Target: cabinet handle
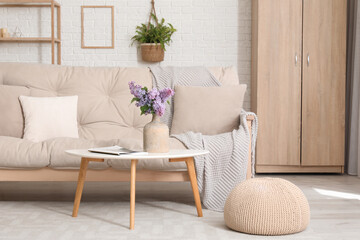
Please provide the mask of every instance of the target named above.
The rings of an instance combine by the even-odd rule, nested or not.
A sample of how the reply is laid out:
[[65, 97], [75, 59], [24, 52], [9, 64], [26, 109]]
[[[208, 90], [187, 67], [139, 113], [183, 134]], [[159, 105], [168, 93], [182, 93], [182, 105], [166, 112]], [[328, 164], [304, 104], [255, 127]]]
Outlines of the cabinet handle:
[[295, 53], [295, 66], [297, 66], [298, 58], [297, 53]]
[[310, 62], [310, 57], [308, 52], [307, 59], [307, 66], [309, 66]]

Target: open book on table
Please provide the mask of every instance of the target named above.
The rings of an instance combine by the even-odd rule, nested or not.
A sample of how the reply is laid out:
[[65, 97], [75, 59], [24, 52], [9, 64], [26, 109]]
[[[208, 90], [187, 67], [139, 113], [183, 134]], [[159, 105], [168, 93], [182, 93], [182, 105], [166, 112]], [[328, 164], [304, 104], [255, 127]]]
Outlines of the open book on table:
[[96, 148], [92, 148], [88, 149], [89, 152], [106, 154], [117, 155], [129, 154], [130, 155], [141, 155], [148, 154], [147, 152], [137, 151], [135, 151], [125, 148], [115, 145], [116, 146], [104, 147]]

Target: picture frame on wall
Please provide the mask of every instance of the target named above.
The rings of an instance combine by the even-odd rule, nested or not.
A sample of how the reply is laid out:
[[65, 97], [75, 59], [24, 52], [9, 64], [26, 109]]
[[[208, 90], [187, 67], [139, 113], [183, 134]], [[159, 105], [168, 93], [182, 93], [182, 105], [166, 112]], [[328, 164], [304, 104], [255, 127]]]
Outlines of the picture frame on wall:
[[86, 49], [114, 49], [114, 6], [81, 6], [81, 48]]

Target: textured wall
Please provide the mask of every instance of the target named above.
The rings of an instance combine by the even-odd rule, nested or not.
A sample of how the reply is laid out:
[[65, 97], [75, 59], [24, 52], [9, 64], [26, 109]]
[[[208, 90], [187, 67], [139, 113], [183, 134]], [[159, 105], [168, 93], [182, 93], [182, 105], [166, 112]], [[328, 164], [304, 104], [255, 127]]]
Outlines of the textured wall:
[[[237, 67], [241, 83], [248, 83], [248, 93], [250, 92], [251, 30], [251, 0], [155, 0], [158, 17], [163, 17], [177, 28], [178, 32], [174, 35], [173, 42], [166, 53], [165, 60], [161, 65], [184, 66], [198, 65], [213, 66], [226, 66], [233, 65]], [[59, 0], [62, 6], [62, 57], [63, 65], [104, 66], [146, 66], [150, 64], [142, 62], [135, 46], [130, 46], [130, 39], [134, 33], [136, 25], [147, 20], [150, 9], [150, 0]], [[81, 20], [80, 5], [115, 5], [115, 49], [81, 49]], [[25, 36], [50, 36], [50, 18], [49, 9], [12, 8], [0, 8], [0, 27], [7, 27], [11, 33], [17, 25]], [[0, 43], [0, 61], [27, 62], [35, 62], [50, 63], [50, 44], [8, 43]], [[245, 108], [250, 108], [250, 97], [247, 93], [245, 101]], [[97, 20], [94, 24], [101, 24], [101, 20]], [[101, 34], [97, 34], [98, 40], [101, 40]]]

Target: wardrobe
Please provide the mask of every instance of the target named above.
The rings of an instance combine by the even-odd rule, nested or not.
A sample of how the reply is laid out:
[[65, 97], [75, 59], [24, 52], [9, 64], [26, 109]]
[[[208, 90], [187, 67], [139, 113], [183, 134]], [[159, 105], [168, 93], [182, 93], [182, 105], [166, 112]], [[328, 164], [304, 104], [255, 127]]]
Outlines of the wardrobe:
[[252, 0], [252, 73], [251, 100], [252, 110], [258, 115], [259, 125], [256, 153], [256, 173], [287, 172], [325, 172], [342, 173], [344, 168], [345, 128], [346, 45], [346, 26], [347, 0]]

